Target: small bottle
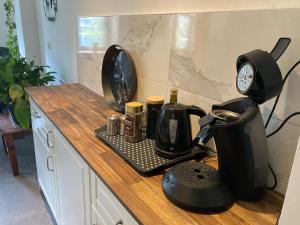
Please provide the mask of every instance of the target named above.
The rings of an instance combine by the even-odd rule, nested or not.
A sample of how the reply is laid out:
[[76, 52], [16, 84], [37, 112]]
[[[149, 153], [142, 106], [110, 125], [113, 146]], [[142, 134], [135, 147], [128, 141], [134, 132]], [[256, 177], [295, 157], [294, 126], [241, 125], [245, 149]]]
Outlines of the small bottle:
[[126, 116], [124, 115], [123, 114], [120, 118], [119, 133], [119, 135], [124, 136], [125, 134], [125, 126]]
[[170, 103], [176, 104], [177, 103], [178, 89], [174, 87], [172, 89], [171, 87], [170, 96]]

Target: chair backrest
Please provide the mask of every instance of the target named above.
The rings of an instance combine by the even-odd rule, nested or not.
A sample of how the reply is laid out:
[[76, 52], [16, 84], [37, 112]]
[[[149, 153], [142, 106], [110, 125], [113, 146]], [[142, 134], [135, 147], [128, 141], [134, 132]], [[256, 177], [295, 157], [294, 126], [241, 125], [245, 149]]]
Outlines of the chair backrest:
[[0, 58], [7, 58], [9, 55], [9, 49], [5, 47], [0, 47]]

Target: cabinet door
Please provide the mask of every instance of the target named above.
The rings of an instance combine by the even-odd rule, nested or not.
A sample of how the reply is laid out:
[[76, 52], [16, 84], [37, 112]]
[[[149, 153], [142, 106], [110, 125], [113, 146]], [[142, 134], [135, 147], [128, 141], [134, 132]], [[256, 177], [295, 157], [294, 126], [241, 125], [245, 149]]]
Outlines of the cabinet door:
[[93, 171], [90, 171], [91, 202], [91, 208], [92, 216], [91, 214], [92, 221], [92, 225], [110, 225], [108, 224], [117, 225], [138, 225], [138, 223], [122, 205], [119, 201], [106, 186], [96, 175]]
[[46, 141], [41, 139], [41, 138], [33, 128], [34, 147], [35, 151], [36, 163], [38, 179], [39, 184], [42, 191], [54, 216], [56, 218], [57, 218], [57, 214], [55, 204], [55, 200], [54, 179], [54, 170], [53, 155], [51, 154], [51, 150], [46, 146], [45, 142]]
[[[38, 179], [41, 188], [50, 207], [53, 209], [53, 188], [52, 177], [53, 163], [51, 163], [52, 156], [47, 148], [35, 131], [33, 131], [34, 145], [35, 152], [36, 164]], [[51, 166], [49, 165], [52, 164]]]
[[58, 130], [54, 129], [54, 138], [56, 157], [58, 188], [60, 211], [60, 225], [82, 225], [90, 223], [90, 212], [89, 195], [88, 188], [89, 190], [88, 179], [88, 167], [86, 164], [67, 141], [63, 137]]

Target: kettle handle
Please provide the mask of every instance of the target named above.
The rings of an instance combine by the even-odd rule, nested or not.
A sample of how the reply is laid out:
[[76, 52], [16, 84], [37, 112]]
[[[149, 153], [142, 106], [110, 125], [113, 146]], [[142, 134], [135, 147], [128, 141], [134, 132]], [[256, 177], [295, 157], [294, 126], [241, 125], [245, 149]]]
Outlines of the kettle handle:
[[199, 107], [192, 105], [193, 106], [189, 106], [187, 109], [187, 114], [190, 115], [198, 115], [196, 116], [202, 117], [206, 116], [206, 112], [202, 109]]
[[[206, 112], [202, 109], [200, 107], [194, 106], [193, 105], [188, 108], [187, 109], [187, 114], [190, 115], [196, 115], [200, 117], [202, 117], [206, 116]], [[200, 131], [195, 138], [196, 139], [192, 140], [192, 144], [193, 146], [197, 144], [199, 141], [199, 137]]]

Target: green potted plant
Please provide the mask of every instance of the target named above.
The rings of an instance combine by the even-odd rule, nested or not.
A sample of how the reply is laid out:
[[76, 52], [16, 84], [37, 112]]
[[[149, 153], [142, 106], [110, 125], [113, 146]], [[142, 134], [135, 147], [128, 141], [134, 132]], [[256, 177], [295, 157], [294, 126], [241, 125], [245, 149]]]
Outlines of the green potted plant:
[[43, 86], [54, 80], [53, 71], [47, 72], [45, 70], [48, 66], [36, 66], [33, 60], [28, 63], [25, 58], [20, 57], [16, 33], [15, 31], [16, 25], [13, 18], [14, 16], [14, 6], [12, 0], [6, 0], [4, 7], [6, 11], [6, 24], [8, 27], [7, 46], [9, 50], [9, 58], [0, 58], [0, 108], [7, 108], [12, 117], [18, 125], [19, 124], [22, 128], [30, 128], [30, 111], [29, 100], [25, 90], [26, 87], [37, 86]]
[[25, 58], [20, 58], [16, 59], [9, 57], [8, 59], [0, 60], [0, 79], [2, 87], [0, 93], [0, 98], [2, 102], [8, 107], [9, 112], [19, 125], [24, 128], [30, 128], [30, 113], [29, 100], [25, 90], [26, 87], [37, 86], [43, 86], [54, 80], [54, 76], [52, 75], [56, 72], [45, 72], [45, 66], [35, 66], [32, 60], [29, 64]]

